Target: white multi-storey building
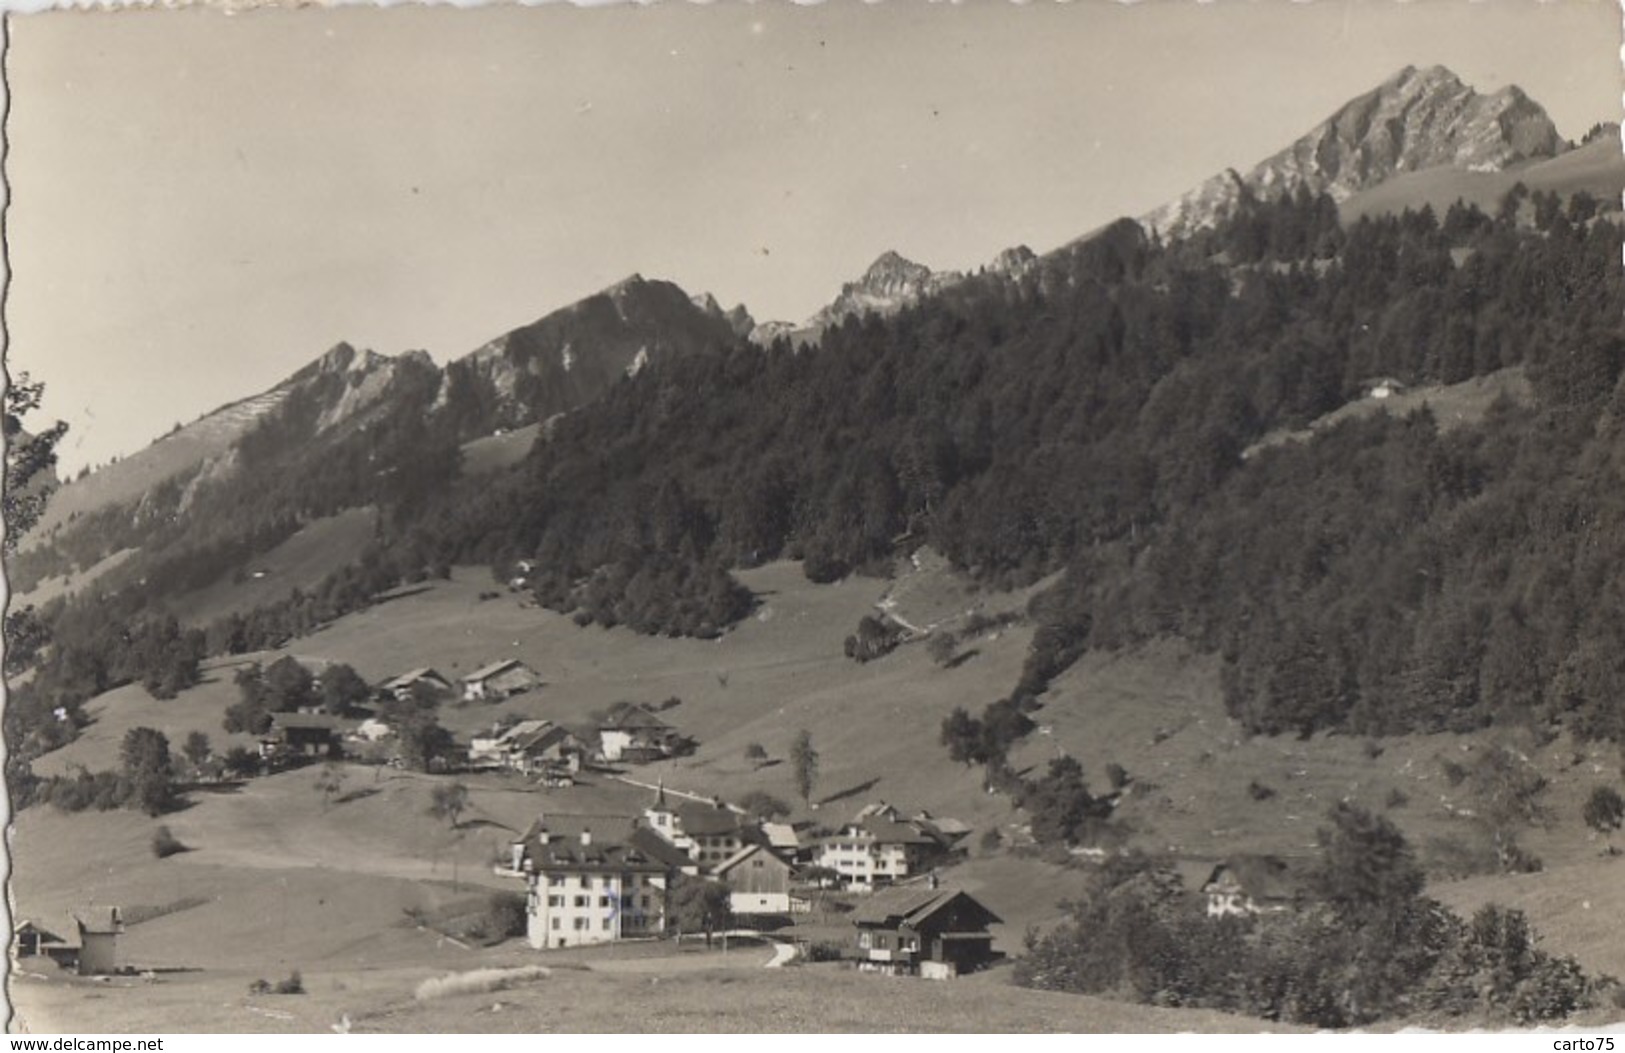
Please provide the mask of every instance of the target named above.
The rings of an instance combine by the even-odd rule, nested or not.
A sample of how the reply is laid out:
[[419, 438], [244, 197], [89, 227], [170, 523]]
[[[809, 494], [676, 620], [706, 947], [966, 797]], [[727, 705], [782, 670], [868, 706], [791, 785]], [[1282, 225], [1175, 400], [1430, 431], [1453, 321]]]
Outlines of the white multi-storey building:
[[527, 880], [527, 939], [537, 949], [568, 947], [634, 937], [657, 936], [665, 931], [670, 891], [680, 858], [669, 845], [631, 818], [615, 816], [543, 816], [512, 847], [512, 867], [506, 872]]

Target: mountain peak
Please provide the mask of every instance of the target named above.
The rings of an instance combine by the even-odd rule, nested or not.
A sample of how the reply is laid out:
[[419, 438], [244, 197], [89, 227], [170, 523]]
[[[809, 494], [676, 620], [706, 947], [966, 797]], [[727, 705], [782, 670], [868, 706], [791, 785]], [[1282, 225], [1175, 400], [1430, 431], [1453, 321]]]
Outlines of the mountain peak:
[[928, 267], [910, 260], [893, 250], [886, 250], [868, 268], [859, 284], [871, 285], [903, 281], [916, 281], [928, 278], [932, 272]]
[[1180, 199], [1141, 218], [1143, 224], [1170, 238], [1212, 225], [1234, 208], [1246, 190], [1268, 198], [1305, 188], [1340, 201], [1400, 173], [1440, 167], [1496, 172], [1520, 161], [1552, 157], [1563, 150], [1563, 143], [1547, 113], [1515, 85], [1482, 95], [1443, 65], [1424, 67], [1407, 66], [1375, 88], [1351, 100], [1308, 133], [1243, 176], [1231, 171], [1218, 174]]

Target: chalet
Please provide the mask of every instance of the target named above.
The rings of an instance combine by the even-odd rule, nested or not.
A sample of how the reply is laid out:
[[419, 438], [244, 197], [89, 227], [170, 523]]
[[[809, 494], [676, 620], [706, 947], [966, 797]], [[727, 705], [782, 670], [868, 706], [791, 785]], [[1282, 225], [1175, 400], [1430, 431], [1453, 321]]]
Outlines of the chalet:
[[452, 684], [436, 670], [425, 667], [411, 670], [381, 684], [379, 688], [380, 693], [394, 698], [400, 701], [408, 701], [419, 684], [437, 692], [452, 692]]
[[839, 884], [861, 888], [869, 888], [896, 882], [930, 868], [950, 854], [958, 838], [944, 833], [936, 823], [923, 815], [907, 819], [895, 807], [879, 802], [864, 809], [836, 834], [823, 838], [815, 850], [814, 863], [837, 873]]
[[1403, 382], [1391, 377], [1375, 377], [1364, 382], [1362, 386], [1364, 393], [1367, 398], [1383, 400], [1405, 392], [1406, 386]]
[[504, 730], [493, 729], [492, 735], [473, 737], [468, 757], [474, 766], [502, 768], [529, 774], [574, 773], [579, 771], [586, 746], [566, 728], [546, 720], [523, 720]]
[[525, 878], [527, 885], [527, 937], [533, 948], [556, 948], [659, 935], [665, 931], [670, 890], [683, 857], [631, 816], [546, 815], [538, 818], [522, 838], [512, 843], [512, 869], [504, 872]]
[[74, 917], [80, 939], [77, 970], [80, 975], [111, 975], [117, 971], [117, 937], [125, 931], [118, 907], [92, 909]]
[[462, 678], [462, 697], [464, 701], [498, 701], [530, 690], [542, 684], [540, 676], [525, 664], [516, 659], [506, 659], [489, 664]]
[[65, 946], [65, 940], [29, 920], [24, 920], [14, 931], [15, 954], [19, 958], [50, 955], [54, 949]]
[[737, 915], [768, 914], [782, 915], [805, 909], [805, 901], [790, 896], [794, 873], [792, 865], [765, 845], [753, 844], [744, 847], [714, 868], [713, 876], [729, 885], [732, 911]]
[[876, 892], [853, 913], [859, 969], [899, 975], [916, 975], [931, 979], [949, 979], [985, 966], [996, 959], [988, 926], [1002, 921], [987, 908], [964, 891], [938, 888], [934, 880], [920, 886], [891, 888]]
[[671, 805], [662, 785], [644, 815], [647, 827], [703, 869], [710, 869], [730, 859], [747, 845], [761, 841], [759, 832], [746, 816], [718, 801], [685, 801], [675, 806]]
[[688, 743], [678, 731], [641, 705], [622, 704], [613, 708], [609, 716], [599, 724], [598, 731], [601, 757], [609, 762], [647, 763], [678, 755]]
[[1238, 916], [1279, 913], [1293, 909], [1302, 902], [1305, 891], [1304, 876], [1278, 857], [1261, 855], [1239, 855], [1212, 866], [1207, 878], [1200, 886], [1200, 893], [1206, 900], [1209, 917]]
[[273, 716], [270, 733], [259, 741], [259, 753], [263, 760], [286, 762], [302, 760], [338, 758], [341, 754], [343, 724], [339, 719], [323, 714], [284, 713]]

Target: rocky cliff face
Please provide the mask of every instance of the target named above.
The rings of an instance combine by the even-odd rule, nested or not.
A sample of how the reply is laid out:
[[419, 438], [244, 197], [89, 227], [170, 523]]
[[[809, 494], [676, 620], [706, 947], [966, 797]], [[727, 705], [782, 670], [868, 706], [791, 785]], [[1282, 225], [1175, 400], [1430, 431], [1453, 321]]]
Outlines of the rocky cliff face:
[[892, 251], [887, 251], [877, 258], [857, 281], [846, 283], [835, 300], [817, 313], [809, 322], [809, 326], [820, 329], [839, 324], [848, 316], [868, 313], [889, 314], [961, 280], [963, 276], [957, 272], [935, 272]]
[[1141, 223], [1165, 237], [1177, 237], [1213, 224], [1235, 206], [1245, 188], [1270, 198], [1302, 187], [1341, 200], [1401, 173], [1445, 166], [1477, 171], [1498, 171], [1521, 161], [1553, 157], [1565, 147], [1546, 112], [1514, 85], [1491, 94], [1480, 94], [1441, 65], [1423, 70], [1407, 67], [1372, 91], [1355, 98], [1306, 135], [1242, 175], [1231, 169], [1218, 174], [1181, 198], [1141, 218]]
[[454, 413], [470, 438], [495, 428], [522, 425], [577, 408], [598, 397], [614, 383], [665, 357], [727, 347], [754, 325], [742, 306], [725, 312], [709, 294], [692, 298], [675, 284], [634, 275], [600, 292], [493, 340], [465, 358], [449, 363], [439, 406]]
[[[835, 299], [802, 324], [770, 320], [754, 326], [749, 335], [752, 342], [765, 346], [782, 336], [794, 343], [816, 342], [825, 329], [841, 323], [848, 317], [871, 313], [889, 315], [965, 280], [966, 275], [957, 271], [936, 272], [889, 249], [875, 260], [858, 280], [844, 284]], [[1038, 266], [1039, 258], [1028, 246], [1020, 245], [1000, 252], [986, 269], [1013, 279], [1021, 278]]]

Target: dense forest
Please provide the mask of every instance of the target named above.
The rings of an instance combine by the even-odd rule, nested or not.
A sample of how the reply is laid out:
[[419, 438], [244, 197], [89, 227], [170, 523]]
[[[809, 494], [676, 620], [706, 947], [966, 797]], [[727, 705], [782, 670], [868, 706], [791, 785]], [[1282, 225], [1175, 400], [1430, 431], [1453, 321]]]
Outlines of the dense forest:
[[[1224, 226], [1166, 245], [1126, 220], [1048, 257], [1023, 277], [979, 274], [891, 318], [849, 318], [813, 348], [722, 343], [712, 352], [655, 360], [588, 408], [557, 419], [526, 460], [496, 476], [458, 480], [458, 444], [476, 407], [437, 403], [430, 371], [405, 370], [389, 406], [311, 448], [295, 440], [317, 403], [285, 405], [241, 445], [239, 470], [189, 493], [187, 512], [108, 530], [103, 548], [142, 542], [144, 579], [28, 614], [38, 668], [6, 725], [14, 746], [101, 689], [132, 679], [183, 687], [196, 655], [263, 648], [369, 602], [378, 591], [464, 563], [486, 563], [505, 581], [523, 564], [539, 601], [578, 619], [660, 633], [712, 636], [746, 614], [752, 601], [728, 571], [776, 558], [799, 558], [813, 581], [887, 572], [895, 556], [928, 543], [979, 580], [1010, 586], [1065, 572], [1034, 604], [1038, 636], [1014, 698], [1034, 697], [1083, 652], [1175, 634], [1223, 656], [1229, 707], [1252, 730], [1274, 733], [1333, 728], [1370, 733], [1476, 726], [1495, 721], [1560, 722], [1584, 737], [1625, 735], [1625, 462], [1620, 228], [1589, 199], [1519, 191], [1492, 216], [1465, 206], [1341, 224], [1328, 197], [1247, 200]], [[313, 591], [194, 632], [180, 629], [149, 602], [238, 569], [243, 554], [315, 517], [365, 503], [382, 510], [371, 551]], [[1533, 398], [1501, 401], [1481, 422], [1446, 430], [1426, 412], [1352, 420], [1242, 456], [1269, 431], [1300, 427], [1360, 396], [1371, 378], [1447, 384], [1515, 367], [1526, 373]]]
[[[1022, 281], [982, 275], [891, 319], [849, 318], [814, 350], [737, 348], [662, 364], [563, 422], [527, 462], [479, 501], [444, 502], [416, 528], [417, 544], [452, 562], [535, 561], [534, 586], [541, 602], [584, 618], [676, 632], [712, 631], [741, 610], [716, 574], [778, 556], [801, 558], [814, 581], [885, 569], [906, 546], [929, 542], [980, 579], [1011, 585], [1066, 571], [1036, 606], [1040, 633], [1018, 693], [1034, 695], [1083, 651], [1176, 634], [1224, 656], [1229, 707], [1249, 728], [1270, 733], [1335, 728], [1374, 733], [1477, 726], [1496, 720], [1564, 722], [1583, 737], [1625, 733], [1621, 488], [1625, 292], [1618, 279], [1620, 228], [1596, 218], [1594, 201], [1514, 191], [1495, 217], [1458, 204], [1441, 220], [1427, 210], [1340, 227], [1328, 198], [1249, 201], [1226, 227], [1174, 245], [1159, 245], [1126, 221], [1058, 255]], [[1241, 454], [1272, 428], [1299, 427], [1358, 396], [1369, 378], [1450, 384], [1517, 366], [1531, 380], [1531, 404], [1502, 400], [1479, 424], [1444, 431], [1427, 412], [1351, 420], [1304, 441]], [[636, 569], [672, 559], [700, 570], [645, 595], [686, 595], [687, 617], [640, 617]]]

